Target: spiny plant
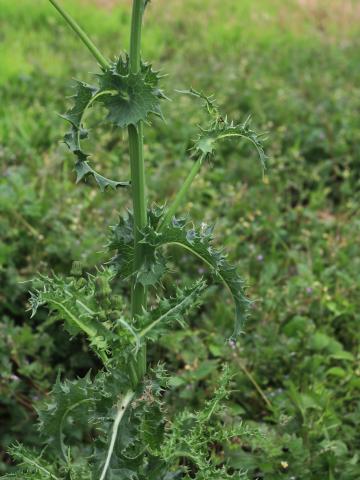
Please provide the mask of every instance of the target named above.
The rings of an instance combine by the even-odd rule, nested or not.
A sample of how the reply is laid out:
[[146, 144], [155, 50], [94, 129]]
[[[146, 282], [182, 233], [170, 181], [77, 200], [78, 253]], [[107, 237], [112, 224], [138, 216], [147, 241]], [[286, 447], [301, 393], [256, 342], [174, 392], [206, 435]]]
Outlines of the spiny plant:
[[[161, 102], [168, 99], [160, 87], [161, 76], [140, 55], [142, 19], [149, 0], [133, 0], [130, 51], [111, 62], [104, 57], [81, 28], [55, 0], [49, 0], [94, 56], [100, 67], [95, 86], [78, 81], [72, 106], [63, 117], [71, 127], [63, 140], [75, 157], [76, 182], [92, 180], [102, 191], [124, 189], [131, 191], [133, 208], [112, 227], [108, 247], [113, 257], [93, 274], [85, 273], [79, 261], [74, 263], [69, 276], [40, 276], [35, 282], [30, 300], [33, 316], [42, 305], [50, 311], [49, 322], [62, 321], [71, 336], [81, 335], [86, 337], [90, 347], [101, 363], [98, 371], [74, 380], [57, 381], [51, 393], [38, 407], [39, 425], [46, 446], [43, 452], [35, 452], [21, 445], [14, 445], [10, 452], [19, 465], [18, 471], [3, 478], [71, 480], [109, 479], [148, 480], [245, 478], [246, 474], [240, 471], [230, 471], [219, 453], [224, 447], [251, 433], [239, 422], [230, 422], [225, 418], [222, 404], [229, 394], [231, 377], [228, 367], [224, 369], [214, 395], [199, 412], [184, 411], [171, 417], [167, 414], [165, 393], [169, 382], [164, 366], [148, 367], [147, 345], [178, 325], [184, 326], [186, 315], [198, 307], [207, 283], [202, 279], [166, 294], [162, 279], [169, 272], [166, 246], [176, 245], [191, 253], [207, 264], [214, 277], [224, 283], [232, 296], [235, 307], [235, 326], [229, 341], [233, 346], [241, 332], [250, 302], [245, 295], [244, 283], [237, 270], [213, 244], [213, 228], [203, 223], [197, 228], [187, 219], [175, 216], [201, 166], [214, 155], [220, 142], [226, 140], [246, 139], [254, 145], [263, 164], [265, 160], [261, 136], [251, 129], [248, 120], [239, 124], [230, 121], [220, 111], [215, 99], [193, 89], [180, 92], [201, 102], [208, 117], [207, 125], [200, 126], [191, 150], [192, 168], [170, 206], [147, 206], [143, 138], [143, 126], [150, 124], [151, 115], [162, 118]], [[101, 104], [107, 112], [106, 121], [110, 126], [128, 130], [131, 181], [120, 181], [107, 178], [95, 170], [81, 142], [89, 136], [84, 119], [95, 104]], [[131, 282], [131, 305], [114, 291], [119, 282]]]

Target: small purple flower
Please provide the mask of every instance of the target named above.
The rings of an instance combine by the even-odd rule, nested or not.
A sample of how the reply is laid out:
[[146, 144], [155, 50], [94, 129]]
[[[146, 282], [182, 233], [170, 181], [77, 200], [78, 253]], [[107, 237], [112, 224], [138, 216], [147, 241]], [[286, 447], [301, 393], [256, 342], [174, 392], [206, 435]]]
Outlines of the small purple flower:
[[230, 348], [234, 350], [236, 347], [236, 341], [233, 339], [229, 339], [228, 343], [229, 343]]
[[306, 290], [307, 294], [310, 295], [313, 293], [313, 288], [311, 287], [307, 287]]
[[257, 261], [262, 262], [264, 260], [264, 256], [261, 254], [260, 254], [256, 257]]
[[198, 273], [201, 275], [203, 275], [204, 274], [206, 270], [202, 267], [199, 267], [198, 269]]

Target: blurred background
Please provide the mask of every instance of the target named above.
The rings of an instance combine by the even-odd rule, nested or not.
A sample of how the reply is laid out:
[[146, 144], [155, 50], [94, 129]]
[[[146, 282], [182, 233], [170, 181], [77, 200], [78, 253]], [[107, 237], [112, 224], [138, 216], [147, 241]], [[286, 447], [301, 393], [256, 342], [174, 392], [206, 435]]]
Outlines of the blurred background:
[[[242, 121], [251, 113], [253, 128], [269, 133], [265, 148], [270, 160], [264, 177], [254, 151], [245, 144], [225, 143], [214, 161], [198, 176], [183, 212], [190, 212], [196, 220], [215, 224], [219, 245], [224, 245], [247, 281], [249, 297], [257, 300], [237, 351], [231, 351], [224, 340], [232, 328], [233, 307], [225, 290], [213, 284], [201, 312], [191, 319], [189, 329], [175, 332], [150, 354], [154, 362], [164, 358], [174, 380], [171, 393], [174, 408], [199, 405], [212, 393], [221, 363], [229, 360], [234, 367], [236, 387], [227, 407], [264, 434], [223, 453], [234, 467], [244, 467], [252, 480], [304, 479], [359, 480], [360, 414], [359, 296], [360, 264], [359, 244], [360, 130], [360, 2], [348, 0], [152, 0], [145, 19], [143, 57], [167, 74], [163, 87], [172, 101], [164, 105], [165, 123], [158, 120], [144, 132], [150, 201], [161, 202], [173, 196], [191, 165], [187, 151], [201, 117], [198, 104], [177, 94], [176, 89], [194, 88], [216, 96], [219, 105], [233, 120]], [[104, 248], [110, 226], [130, 203], [123, 191], [101, 193], [90, 184], [74, 185], [73, 159], [60, 141], [68, 127], [58, 114], [66, 112], [73, 89], [73, 78], [92, 82], [97, 65], [47, 0], [0, 0], [0, 399], [0, 473], [12, 469], [5, 449], [15, 440], [38, 446], [35, 405], [51, 387], [58, 370], [73, 378], [96, 366], [84, 342], [70, 340], [58, 325], [45, 326], [45, 311], [31, 320], [28, 309], [29, 280], [39, 272], [69, 273], [73, 260], [81, 260], [89, 271], [108, 258]], [[61, 0], [109, 59], [128, 49], [130, 4], [127, 0]], [[127, 179], [129, 159], [125, 136], [117, 130], [105, 130], [95, 115], [92, 126], [95, 133], [91, 146], [94, 163], [105, 173], [116, 172], [115, 178]], [[174, 264], [181, 259], [179, 277], [211, 276], [193, 258], [174, 254]]]

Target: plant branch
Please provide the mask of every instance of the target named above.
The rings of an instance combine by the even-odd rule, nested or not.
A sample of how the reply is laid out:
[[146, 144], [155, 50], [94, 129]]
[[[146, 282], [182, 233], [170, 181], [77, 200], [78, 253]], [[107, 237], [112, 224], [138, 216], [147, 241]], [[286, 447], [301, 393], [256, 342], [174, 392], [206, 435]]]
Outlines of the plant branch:
[[182, 186], [178, 192], [174, 200], [163, 219], [159, 225], [158, 229], [160, 232], [164, 230], [165, 227], [169, 224], [182, 202], [183, 202], [186, 195], [189, 190], [192, 183], [194, 179], [198, 173], [201, 167], [205, 155], [201, 155], [194, 163], [189, 173]]
[[238, 347], [236, 347], [236, 352], [233, 353], [233, 357], [240, 368], [253, 385], [260, 396], [271, 412], [272, 410], [273, 412], [273, 407], [271, 403], [260, 386], [257, 382], [254, 377], [244, 364], [240, 357], [240, 353]]
[[85, 45], [93, 55], [101, 66], [105, 69], [109, 68], [109, 63], [84, 31], [78, 24], [59, 4], [56, 0], [49, 0], [50, 2], [55, 8], [62, 16], [70, 27], [79, 37]]

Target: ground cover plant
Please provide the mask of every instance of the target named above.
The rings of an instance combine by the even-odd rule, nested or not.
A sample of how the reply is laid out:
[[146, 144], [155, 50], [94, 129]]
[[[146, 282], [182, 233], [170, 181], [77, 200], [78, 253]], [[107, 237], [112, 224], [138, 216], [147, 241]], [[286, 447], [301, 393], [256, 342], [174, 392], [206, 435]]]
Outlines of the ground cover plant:
[[[100, 52], [87, 35], [55, 0], [49, 0], [96, 59], [102, 71], [96, 74], [98, 84], [94, 86], [78, 80], [72, 106], [63, 117], [71, 125], [63, 140], [75, 157], [76, 183], [92, 178], [101, 191], [132, 189], [132, 208], [113, 228], [107, 249], [115, 253], [111, 260], [91, 274], [84, 273], [81, 261], [73, 263], [70, 277], [40, 275], [29, 299], [33, 317], [40, 307], [46, 306], [51, 314], [47, 324], [62, 320], [70, 336], [84, 334], [102, 366], [95, 374], [90, 372], [84, 377], [69, 381], [58, 378], [49, 396], [38, 409], [40, 431], [44, 438], [45, 450], [37, 452], [16, 443], [8, 451], [19, 464], [19, 471], [3, 478], [101, 478], [157, 479], [164, 478], [244, 478], [246, 472], [241, 468], [229, 467], [215, 452], [248, 433], [240, 421], [225, 422], [219, 415], [222, 411], [222, 402], [230, 393], [228, 368], [224, 367], [219, 386], [204, 408], [195, 413], [186, 409], [171, 419], [167, 414], [163, 396], [169, 381], [163, 364], [148, 370], [147, 344], [156, 341], [178, 324], [183, 327], [186, 314], [199, 306], [206, 284], [203, 278], [188, 286], [175, 288], [172, 296], [166, 296], [161, 282], [168, 271], [166, 255], [160, 250], [168, 245], [178, 246], [200, 258], [229, 290], [235, 305], [234, 331], [228, 341], [231, 348], [235, 348], [245, 320], [250, 302], [245, 296], [244, 281], [222, 251], [213, 247], [213, 228], [204, 222], [197, 229], [188, 219], [175, 216], [202, 165], [213, 157], [220, 141], [245, 139], [254, 145], [264, 168], [265, 158], [261, 138], [249, 125], [249, 118], [238, 125], [221, 113], [214, 99], [192, 89], [180, 92], [201, 101], [209, 120], [199, 131], [191, 151], [193, 166], [170, 206], [148, 206], [147, 201], [143, 138], [143, 122], [149, 123], [151, 114], [162, 118], [160, 102], [168, 99], [159, 86], [161, 75], [141, 59], [141, 37], [143, 18], [148, 0], [133, 0], [129, 54], [122, 54], [111, 63]], [[107, 110], [106, 121], [114, 127], [128, 128], [131, 181], [119, 181], [107, 178], [94, 169], [83, 146], [90, 133], [85, 124], [85, 116], [98, 102]], [[130, 281], [130, 305], [111, 288], [116, 280]], [[148, 306], [148, 299], [153, 289], [155, 294], [152, 306]]]
[[[359, 478], [358, 400], [359, 394], [358, 310], [359, 257], [356, 242], [358, 231], [359, 174], [357, 152], [359, 136], [358, 98], [359, 39], [357, 2], [260, 0], [236, 2], [208, 0], [206, 17], [195, 0], [170, 1], [156, 0], [146, 14], [142, 54], [164, 68], [163, 86], [173, 102], [163, 101], [164, 122], [154, 120], [154, 128], [147, 128], [145, 145], [150, 202], [171, 199], [192, 162], [187, 152], [196, 134], [193, 126], [205, 121], [192, 98], [172, 92], [192, 84], [197, 91], [216, 92], [218, 102], [230, 117], [242, 121], [251, 112], [260, 131], [271, 131], [271, 141], [267, 142], [269, 176], [262, 181], [254, 151], [244, 142], [222, 142], [215, 160], [202, 166], [202, 174], [196, 177], [181, 212], [191, 211], [197, 222], [216, 223], [218, 246], [224, 245], [249, 283], [249, 295], [255, 302], [238, 350], [230, 350], [223, 338], [232, 335], [233, 306], [220, 284], [214, 282], [202, 263], [184, 252], [172, 250], [174, 274], [180, 268], [183, 286], [203, 275], [211, 287], [199, 309], [188, 314], [189, 326], [160, 337], [158, 344], [148, 344], [148, 356], [153, 365], [165, 360], [170, 376], [166, 399], [172, 414], [183, 409], [199, 410], [219, 386], [219, 365], [228, 360], [233, 372], [232, 389], [236, 390], [226, 402], [228, 412], [265, 436], [244, 438], [223, 453], [227, 461], [247, 469], [249, 478], [277, 479]], [[1, 177], [0, 182], [1, 370], [0, 435], [2, 472], [15, 469], [6, 450], [17, 440], [40, 451], [43, 445], [36, 429], [36, 404], [47, 396], [60, 369], [62, 378], [84, 377], [90, 367], [94, 373], [101, 366], [80, 334], [70, 340], [57, 323], [41, 328], [48, 316], [44, 307], [31, 319], [26, 311], [31, 280], [39, 270], [45, 275], [69, 275], [73, 260], [80, 260], [93, 275], [102, 259], [108, 223], [116, 224], [119, 212], [131, 207], [129, 194], [118, 193], [115, 208], [113, 192], [101, 193], [91, 181], [73, 186], [73, 157], [58, 140], [67, 125], [55, 112], [64, 112], [65, 99], [71, 92], [70, 79], [82, 77], [93, 84], [94, 61], [46, 2], [0, 0], [0, 98]], [[129, 10], [127, 2], [64, 0], [63, 5], [77, 17], [109, 59], [128, 41]], [[85, 120], [94, 130], [86, 143], [101, 174], [129, 180], [127, 143], [118, 132], [95, 124], [98, 105]], [[173, 274], [163, 280], [170, 292], [174, 278]]]

